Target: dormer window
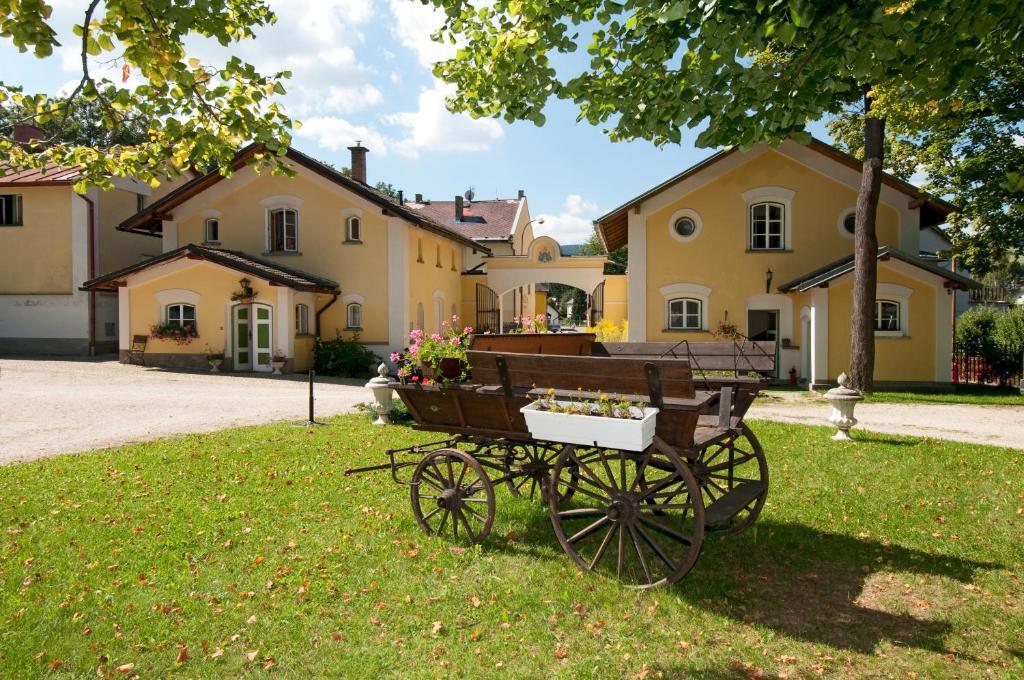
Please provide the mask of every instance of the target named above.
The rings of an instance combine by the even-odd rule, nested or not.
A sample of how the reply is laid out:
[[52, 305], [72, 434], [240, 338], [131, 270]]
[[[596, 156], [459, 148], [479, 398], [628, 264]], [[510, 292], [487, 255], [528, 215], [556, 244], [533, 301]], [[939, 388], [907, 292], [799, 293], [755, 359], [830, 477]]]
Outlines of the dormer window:
[[220, 241], [219, 236], [219, 218], [208, 218], [205, 222], [205, 242], [210, 243], [217, 243]]
[[357, 216], [352, 216], [347, 218], [346, 223], [346, 241], [351, 242], [361, 242], [361, 219]]
[[0, 196], [0, 226], [23, 226], [22, 203], [22, 196], [19, 194], [5, 194]]
[[297, 252], [297, 211], [289, 208], [280, 208], [269, 211], [268, 228], [268, 250], [275, 252]]

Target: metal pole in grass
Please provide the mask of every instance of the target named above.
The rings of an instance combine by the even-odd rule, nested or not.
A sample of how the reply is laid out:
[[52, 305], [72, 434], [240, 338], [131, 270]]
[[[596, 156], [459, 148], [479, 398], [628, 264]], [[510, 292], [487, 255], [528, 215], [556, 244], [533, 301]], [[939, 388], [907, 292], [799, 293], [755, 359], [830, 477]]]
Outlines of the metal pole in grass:
[[328, 424], [315, 420], [314, 411], [314, 381], [315, 371], [311, 368], [308, 372], [308, 420], [294, 425], [297, 427], [305, 427], [324, 426]]

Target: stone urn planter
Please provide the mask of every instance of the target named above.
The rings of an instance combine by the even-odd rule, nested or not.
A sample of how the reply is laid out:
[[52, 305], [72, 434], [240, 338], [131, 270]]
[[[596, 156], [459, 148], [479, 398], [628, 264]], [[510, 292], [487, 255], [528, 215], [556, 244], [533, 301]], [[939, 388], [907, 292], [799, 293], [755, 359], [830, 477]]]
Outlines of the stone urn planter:
[[865, 399], [861, 393], [850, 386], [849, 378], [845, 372], [838, 377], [839, 386], [826, 392], [824, 398], [830, 402], [832, 409], [829, 422], [837, 428], [837, 433], [831, 438], [836, 441], [853, 441], [848, 432], [858, 422], [854, 416], [854, 408], [856, 403]]
[[216, 373], [220, 372], [220, 368], [223, 363], [223, 358], [212, 358], [207, 360], [210, 366], [210, 373]]
[[[620, 418], [592, 415], [555, 412], [543, 410], [537, 401], [520, 408], [531, 436], [536, 439], [588, 446], [635, 451], [643, 451], [652, 443], [655, 432], [656, 418], [659, 409], [651, 407], [637, 408], [641, 418]], [[569, 402], [557, 402], [564, 405]]]
[[281, 371], [287, 362], [287, 357], [279, 355], [274, 355], [271, 360], [272, 372], [273, 375], [282, 375]]

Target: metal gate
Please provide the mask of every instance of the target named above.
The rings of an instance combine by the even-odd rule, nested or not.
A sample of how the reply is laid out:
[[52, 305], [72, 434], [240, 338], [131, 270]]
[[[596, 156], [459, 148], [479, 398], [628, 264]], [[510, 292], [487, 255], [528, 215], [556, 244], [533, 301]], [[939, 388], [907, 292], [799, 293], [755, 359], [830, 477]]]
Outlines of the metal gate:
[[500, 309], [499, 296], [487, 286], [479, 283], [476, 286], [476, 318], [475, 331], [479, 333], [490, 332], [495, 333], [500, 331]]
[[591, 295], [590, 318], [590, 326], [595, 326], [603, 319], [604, 313], [604, 303], [605, 283], [603, 282], [596, 286]]

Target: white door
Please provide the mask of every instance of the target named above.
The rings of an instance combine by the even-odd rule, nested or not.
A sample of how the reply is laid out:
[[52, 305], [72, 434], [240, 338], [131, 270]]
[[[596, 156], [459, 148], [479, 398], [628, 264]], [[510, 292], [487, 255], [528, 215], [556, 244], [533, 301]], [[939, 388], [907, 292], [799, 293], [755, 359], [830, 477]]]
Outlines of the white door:
[[271, 371], [272, 343], [272, 307], [263, 304], [237, 305], [233, 311], [233, 346], [235, 370], [251, 370], [267, 372]]

